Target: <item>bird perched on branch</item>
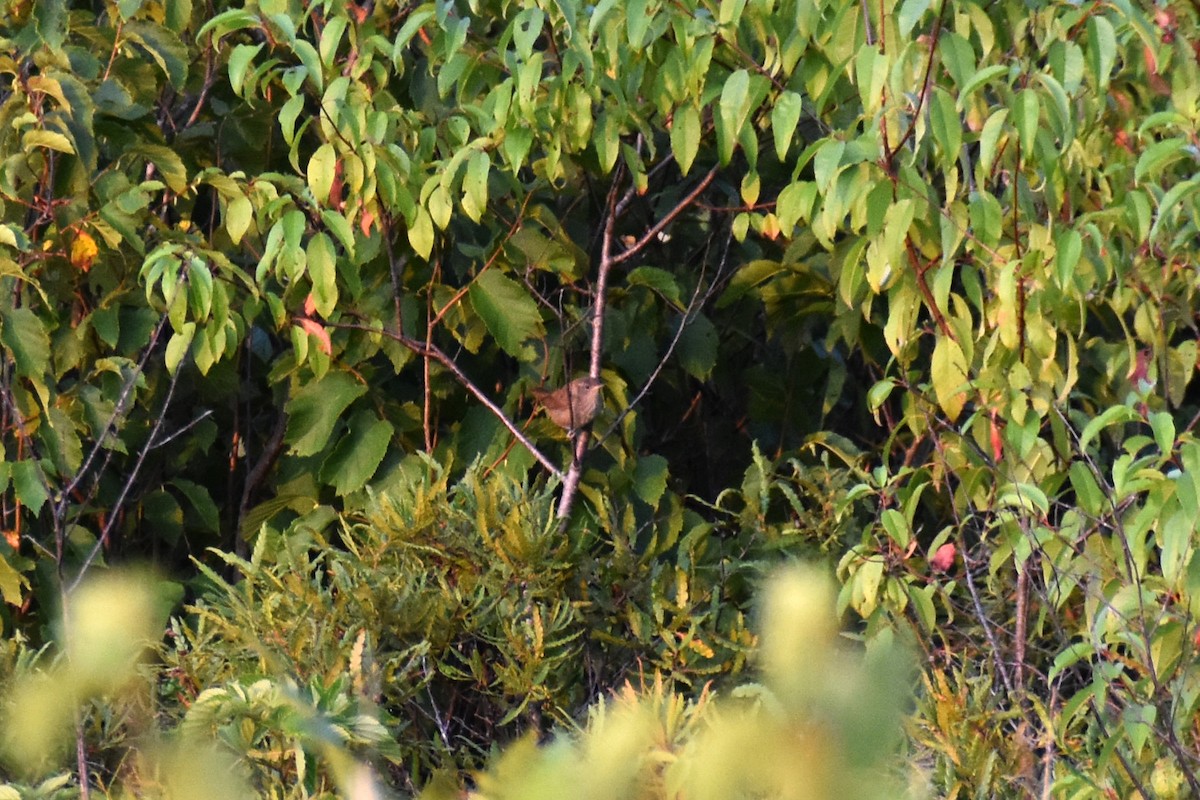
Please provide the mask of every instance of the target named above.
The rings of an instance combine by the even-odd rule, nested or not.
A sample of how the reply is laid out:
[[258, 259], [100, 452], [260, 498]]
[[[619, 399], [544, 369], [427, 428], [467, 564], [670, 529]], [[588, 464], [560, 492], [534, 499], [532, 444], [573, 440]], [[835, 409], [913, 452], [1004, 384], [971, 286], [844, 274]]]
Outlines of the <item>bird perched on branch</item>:
[[537, 389], [532, 390], [533, 397], [546, 409], [547, 414], [555, 424], [571, 432], [577, 431], [589, 423], [595, 418], [603, 404], [600, 392], [603, 383], [597, 378], [585, 376], [576, 379], [564, 386], [552, 391]]

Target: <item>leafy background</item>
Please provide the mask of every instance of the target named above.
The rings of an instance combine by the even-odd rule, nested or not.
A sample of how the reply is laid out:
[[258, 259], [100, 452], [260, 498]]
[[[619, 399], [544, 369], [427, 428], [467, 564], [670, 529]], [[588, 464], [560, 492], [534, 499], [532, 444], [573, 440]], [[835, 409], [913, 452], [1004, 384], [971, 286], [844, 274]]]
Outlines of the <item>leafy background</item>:
[[[154, 728], [214, 736], [256, 792], [353, 793], [351, 760], [372, 752], [379, 779], [401, 792], [449, 785], [521, 733], [588, 729], [588, 706], [629, 681], [662, 713], [739, 683], [757, 651], [750, 601], [771, 566], [801, 557], [824, 562], [839, 581], [835, 608], [865, 651], [897, 638], [911, 643], [920, 677], [896, 768], [914, 795], [1197, 796], [1196, 521], [1200, 516], [1196, 300], [1198, 65], [1195, 9], [1175, 4], [724, 0], [720, 3], [258, 2], [8, 0], [0, 30], [0, 257], [1, 597], [13, 713], [26, 720], [34, 679], [88, 660], [71, 646], [81, 581], [125, 561], [156, 564], [150, 602], [169, 621], [139, 691], [113, 694], [82, 686], [58, 711], [76, 746], [10, 775], [13, 792], [85, 794], [203, 761], [137, 752], [137, 736]], [[606, 408], [588, 435], [569, 440], [532, 405], [530, 390], [590, 371], [603, 379]], [[677, 716], [682, 742], [707, 720]], [[500, 797], [512, 774], [477, 787]]]

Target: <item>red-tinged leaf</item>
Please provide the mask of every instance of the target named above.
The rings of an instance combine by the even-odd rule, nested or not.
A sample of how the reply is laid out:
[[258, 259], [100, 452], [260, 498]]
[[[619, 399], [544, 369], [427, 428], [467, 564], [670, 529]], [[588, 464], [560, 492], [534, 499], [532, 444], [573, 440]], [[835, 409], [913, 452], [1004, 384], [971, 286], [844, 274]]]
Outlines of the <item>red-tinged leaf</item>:
[[1003, 459], [1003, 442], [1000, 428], [997, 422], [995, 412], [993, 412], [990, 418], [990, 440], [994, 461], [999, 462]]
[[360, 219], [360, 229], [364, 236], [370, 236], [370, 232], [376, 220], [376, 213], [371, 209], [364, 209]]
[[930, 567], [934, 570], [940, 572], [946, 572], [953, 566], [956, 554], [956, 546], [952, 543], [945, 543], [938, 548], [929, 560]]
[[295, 319], [296, 324], [307, 333], [317, 338], [320, 348], [325, 354], [330, 355], [332, 350], [330, 337], [325, 327], [315, 320], [303, 317]]

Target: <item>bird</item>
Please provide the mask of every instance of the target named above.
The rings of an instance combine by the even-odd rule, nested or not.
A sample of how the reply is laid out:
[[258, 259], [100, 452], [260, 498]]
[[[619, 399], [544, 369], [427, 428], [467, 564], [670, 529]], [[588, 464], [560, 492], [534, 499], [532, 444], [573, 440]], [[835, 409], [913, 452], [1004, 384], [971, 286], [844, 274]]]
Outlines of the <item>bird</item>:
[[532, 390], [533, 397], [545, 408], [547, 414], [554, 423], [570, 432], [574, 432], [591, 422], [604, 404], [600, 391], [602, 384], [601, 379], [587, 376], [576, 379], [564, 386], [552, 391], [537, 389]]

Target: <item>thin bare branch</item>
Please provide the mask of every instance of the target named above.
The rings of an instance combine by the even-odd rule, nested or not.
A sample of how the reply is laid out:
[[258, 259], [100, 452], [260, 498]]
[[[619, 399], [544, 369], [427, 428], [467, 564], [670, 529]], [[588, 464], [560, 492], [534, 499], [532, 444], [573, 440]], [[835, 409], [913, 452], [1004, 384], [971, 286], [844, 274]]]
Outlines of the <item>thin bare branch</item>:
[[171, 404], [181, 371], [181, 363], [170, 380], [168, 390], [161, 409], [155, 420], [146, 443], [139, 453], [132, 468], [129, 472], [118, 496], [107, 516], [106, 524], [86, 557], [80, 566], [76, 575], [67, 588], [68, 593], [74, 590], [83, 579], [92, 564], [98, 556], [101, 549], [108, 543], [112, 530], [120, 516], [121, 509], [139, 475], [149, 452], [156, 448], [156, 440], [164, 422], [168, 410]]
[[713, 182], [718, 170], [718, 166], [714, 165], [697, 186], [657, 223], [653, 226], [633, 245], [619, 255], [611, 258], [611, 266], [616, 266], [631, 258], [643, 249], [685, 209], [694, 203], [695, 199]]
[[426, 343], [400, 333], [360, 324], [350, 323], [324, 323], [329, 327], [364, 331], [385, 336], [392, 339], [422, 357], [434, 360], [450, 371], [463, 387], [495, 415], [500, 421], [556, 479], [563, 480], [564, 476], [561, 470], [549, 460], [499, 406], [474, 384], [453, 359], [434, 344]]

